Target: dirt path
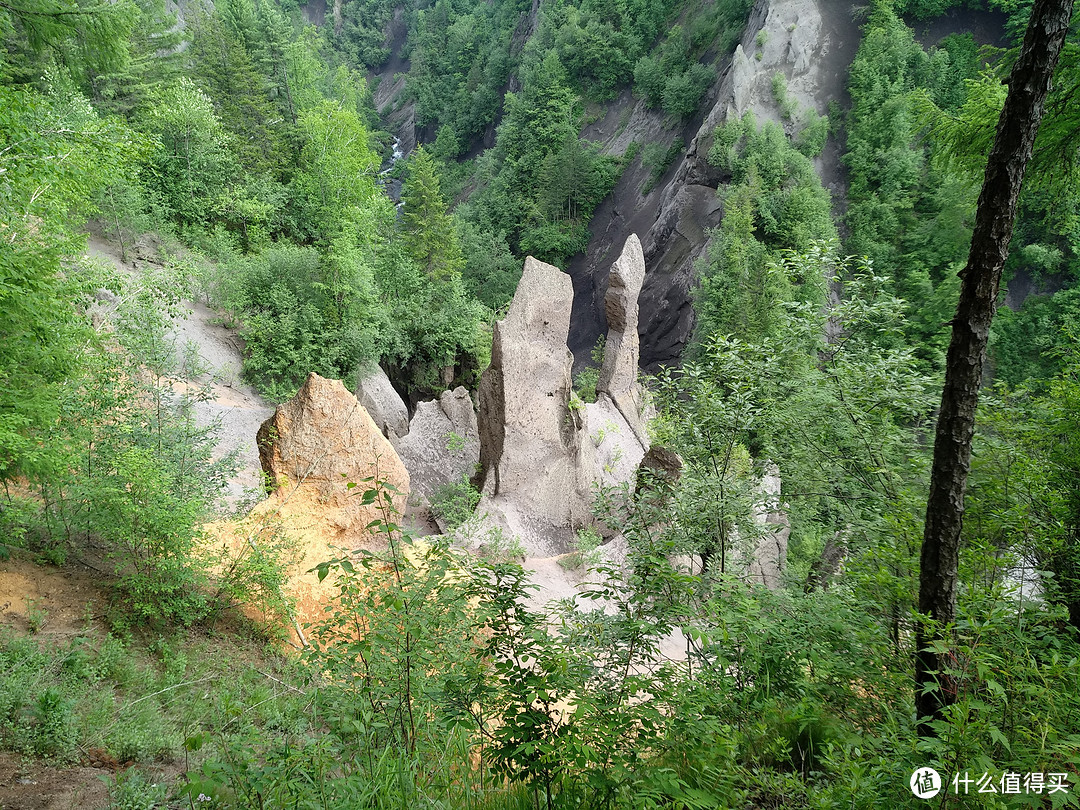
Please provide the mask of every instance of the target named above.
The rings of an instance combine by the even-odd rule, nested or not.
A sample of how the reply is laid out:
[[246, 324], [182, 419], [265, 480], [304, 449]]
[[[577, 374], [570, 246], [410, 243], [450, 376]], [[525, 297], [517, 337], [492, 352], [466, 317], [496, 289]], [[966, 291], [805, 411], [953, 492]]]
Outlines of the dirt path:
[[40, 762], [30, 761], [16, 754], [0, 752], [0, 807], [4, 810], [98, 810], [109, 806], [108, 789], [102, 779], [111, 776], [110, 771], [85, 766], [56, 767]]
[[[275, 410], [252, 387], [241, 381], [242, 343], [235, 331], [226, 328], [218, 322], [219, 315], [204, 304], [190, 300], [182, 302], [187, 315], [175, 321], [172, 333], [179, 367], [187, 346], [193, 346], [197, 352], [202, 373], [193, 380], [176, 380], [174, 388], [192, 393], [202, 390], [207, 398], [195, 404], [196, 421], [201, 426], [218, 424], [216, 459], [237, 451], [239, 464], [238, 475], [228, 483], [226, 502], [230, 510], [240, 506], [252, 491], [261, 486], [262, 474], [255, 439], [258, 428]], [[119, 246], [95, 235], [90, 235], [86, 254], [110, 263], [124, 274], [138, 273], [138, 261], [121, 261]]]

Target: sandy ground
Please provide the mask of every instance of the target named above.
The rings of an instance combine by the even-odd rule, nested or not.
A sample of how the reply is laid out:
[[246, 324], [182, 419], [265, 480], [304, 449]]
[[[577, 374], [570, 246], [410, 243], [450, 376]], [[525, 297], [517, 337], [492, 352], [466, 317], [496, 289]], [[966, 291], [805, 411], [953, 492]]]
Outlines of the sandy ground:
[[22, 634], [35, 632], [43, 637], [56, 638], [58, 643], [67, 638], [77, 635], [103, 615], [105, 600], [100, 588], [101, 575], [90, 568], [69, 565], [62, 569], [43, 565], [18, 557], [16, 551], [10, 558], [0, 563], [0, 628], [7, 628]]
[[174, 332], [178, 353], [188, 343], [197, 346], [199, 355], [208, 370], [196, 380], [209, 393], [209, 398], [196, 404], [195, 411], [199, 425], [218, 424], [218, 455], [222, 456], [232, 452], [238, 452], [238, 474], [229, 484], [227, 502], [234, 507], [252, 491], [261, 487], [262, 473], [255, 438], [260, 425], [274, 413], [274, 407], [265, 401], [252, 387], [241, 381], [241, 342], [235, 332], [220, 325], [217, 313], [199, 302], [184, 302], [189, 308], [189, 315], [176, 323]]
[[16, 754], [0, 752], [0, 809], [5, 810], [98, 810], [109, 806], [107, 785], [101, 779], [110, 775], [109, 771], [97, 768], [80, 766], [56, 767], [24, 759]]
[[[96, 623], [104, 608], [104, 596], [100, 588], [100, 575], [91, 569], [69, 566], [63, 569], [39, 565], [15, 554], [0, 563], [0, 633], [12, 631], [21, 635], [34, 631], [41, 639], [61, 645]], [[102, 779], [111, 776], [110, 770], [84, 766], [59, 766], [26, 758], [14, 753], [0, 752], [0, 810], [95, 810], [108, 807], [108, 792]]]

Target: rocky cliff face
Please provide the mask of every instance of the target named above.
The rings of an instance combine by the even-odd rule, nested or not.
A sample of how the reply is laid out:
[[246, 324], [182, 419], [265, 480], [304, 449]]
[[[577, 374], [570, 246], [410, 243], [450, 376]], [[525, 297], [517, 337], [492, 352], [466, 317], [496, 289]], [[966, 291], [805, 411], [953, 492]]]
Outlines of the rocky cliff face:
[[[728, 180], [706, 162], [715, 127], [730, 118], [752, 111], [759, 120], [781, 121], [772, 93], [772, 77], [779, 72], [786, 78], [789, 96], [801, 106], [825, 114], [830, 100], [844, 101], [846, 70], [854, 56], [860, 36], [849, 3], [824, 0], [756, 0], [743, 39], [730, 60], [721, 62], [718, 80], [703, 103], [704, 117], [675, 132], [664, 127], [662, 121], [627, 93], [616, 106], [624, 107], [586, 130], [585, 136], [601, 141], [604, 151], [621, 155], [632, 140], [667, 146], [681, 137], [688, 146], [651, 191], [640, 193], [647, 174], [637, 160], [627, 169], [610, 197], [598, 208], [589, 227], [593, 237], [585, 254], [574, 259], [569, 268], [577, 294], [570, 345], [576, 356], [584, 357], [607, 327], [602, 300], [607, 271], [630, 233], [639, 233], [648, 270], [640, 301], [641, 361], [647, 369], [676, 360], [693, 334], [694, 320], [690, 297], [695, 278], [694, 263], [707, 256], [710, 229], [717, 227], [723, 214], [716, 189]], [[817, 163], [826, 187], [834, 191], [834, 199], [843, 195], [838, 146], [831, 143]]]
[[[576, 293], [568, 345], [577, 358], [584, 359], [607, 328], [603, 302], [607, 273], [630, 234], [639, 234], [648, 271], [640, 302], [641, 364], [649, 370], [678, 359], [695, 328], [690, 294], [695, 282], [694, 264], [707, 256], [710, 231], [719, 225], [723, 212], [716, 190], [729, 179], [706, 162], [715, 127], [731, 117], [753, 112], [760, 121], [771, 120], [785, 125], [772, 94], [772, 78], [779, 73], [786, 79], [789, 99], [822, 115], [831, 101], [845, 102], [845, 76], [861, 36], [850, 3], [827, 0], [755, 0], [742, 41], [732, 56], [719, 57], [717, 80], [704, 99], [698, 116], [675, 126], [660, 111], [650, 110], [627, 89], [603, 110], [604, 114], [581, 133], [599, 144], [606, 154], [623, 155], [633, 142], [663, 147], [686, 144], [677, 159], [654, 184], [640, 157], [629, 164], [612, 193], [597, 209], [589, 226], [592, 238], [585, 253], [574, 258], [567, 269]], [[403, 18], [398, 14], [386, 33], [392, 59], [377, 72], [376, 107], [398, 135], [400, 147], [406, 154], [429, 133], [417, 132], [412, 102], [399, 103], [409, 62], [399, 57], [406, 36]], [[838, 143], [830, 142], [817, 162], [825, 186], [834, 192], [834, 200], [842, 204], [843, 181]], [[535, 24], [535, 3], [531, 14], [524, 13], [514, 40], [519, 47]], [[494, 129], [483, 138], [483, 147], [492, 146]]]
[[781, 586], [781, 577], [786, 561], [788, 542], [791, 530], [789, 521], [781, 500], [781, 480], [778, 468], [772, 463], [766, 465], [766, 469], [759, 486], [760, 500], [756, 506], [754, 516], [761, 532], [755, 540], [747, 562], [747, 572], [749, 580], [774, 590]]

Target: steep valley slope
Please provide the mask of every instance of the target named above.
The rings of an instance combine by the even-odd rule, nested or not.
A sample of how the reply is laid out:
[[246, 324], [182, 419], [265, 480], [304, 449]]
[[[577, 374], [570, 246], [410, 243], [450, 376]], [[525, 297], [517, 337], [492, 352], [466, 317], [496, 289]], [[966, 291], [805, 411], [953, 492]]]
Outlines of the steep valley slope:
[[[761, 121], [774, 121], [792, 130], [795, 124], [782, 118], [772, 90], [774, 75], [781, 74], [798, 109], [825, 114], [831, 102], [844, 103], [847, 69], [857, 49], [860, 33], [849, 4], [810, 0], [755, 0], [739, 45], [732, 56], [707, 53], [702, 60], [716, 59], [717, 76], [694, 116], [681, 123], [653, 109], [625, 87], [612, 103], [590, 106], [591, 119], [581, 136], [599, 145], [603, 155], [621, 156], [636, 150], [610, 195], [597, 207], [588, 226], [591, 236], [586, 252], [577, 254], [565, 268], [574, 282], [574, 308], [569, 343], [579, 363], [587, 359], [599, 336], [607, 330], [602, 307], [607, 272], [629, 234], [638, 234], [644, 248], [648, 271], [641, 299], [641, 365], [651, 371], [678, 358], [694, 331], [694, 315], [691, 301], [696, 262], [707, 255], [711, 230], [719, 225], [723, 209], [716, 190], [730, 179], [706, 161], [715, 126], [751, 112]], [[405, 100], [405, 76], [411, 65], [402, 55], [408, 37], [402, 15], [398, 12], [386, 32], [390, 59], [372, 75], [375, 105], [406, 153], [434, 134], [416, 130], [415, 102]], [[839, 145], [832, 137], [815, 164], [839, 211], [842, 207], [844, 184]], [[647, 165], [639, 148], [644, 145], [675, 156], [656, 180], [656, 166]], [[535, 27], [538, 4], [534, 4], [530, 14], [519, 23], [514, 40], [519, 41]], [[482, 147], [492, 146], [495, 134], [493, 125], [484, 133]], [[513, 76], [504, 91], [515, 89]]]

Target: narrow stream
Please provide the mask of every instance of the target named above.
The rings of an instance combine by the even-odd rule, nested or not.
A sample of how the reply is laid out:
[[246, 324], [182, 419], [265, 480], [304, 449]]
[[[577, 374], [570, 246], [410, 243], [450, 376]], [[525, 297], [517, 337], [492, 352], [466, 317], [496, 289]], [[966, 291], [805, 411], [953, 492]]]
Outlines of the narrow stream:
[[391, 156], [380, 171], [381, 184], [385, 192], [395, 204], [399, 212], [402, 204], [401, 200], [402, 180], [390, 176], [397, 163], [404, 155], [399, 137], [395, 136], [393, 140], [393, 144]]

